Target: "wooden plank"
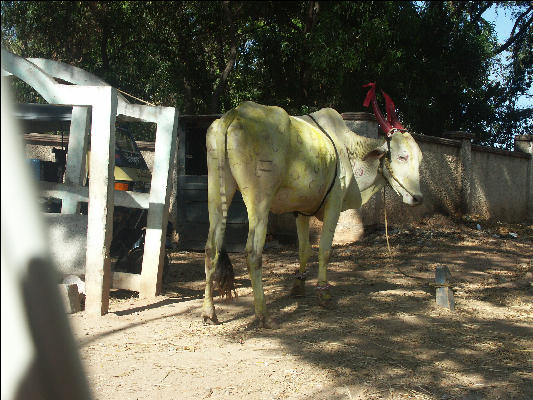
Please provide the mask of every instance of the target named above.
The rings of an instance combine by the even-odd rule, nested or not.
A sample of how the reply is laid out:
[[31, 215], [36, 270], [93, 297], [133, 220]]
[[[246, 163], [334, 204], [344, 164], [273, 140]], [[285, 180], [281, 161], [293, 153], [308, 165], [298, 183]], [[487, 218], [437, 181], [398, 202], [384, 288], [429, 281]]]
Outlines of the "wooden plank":
[[[74, 106], [72, 112], [72, 120], [70, 128], [70, 139], [68, 145], [68, 154], [65, 175], [65, 182], [66, 184], [83, 186], [86, 175], [86, 159], [88, 143], [88, 138], [90, 130], [90, 107]], [[61, 212], [64, 214], [72, 214], [79, 213], [80, 209], [80, 203], [76, 197], [70, 195], [63, 199]]]
[[[75, 199], [78, 202], [88, 202], [89, 196], [89, 189], [90, 188], [76, 185], [61, 184], [52, 182], [41, 181], [39, 183], [41, 192], [40, 193], [41, 196], [62, 199], [68, 196]], [[130, 208], [147, 209], [149, 205], [149, 194], [136, 192], [114, 190], [114, 201], [115, 206], [121, 206]]]
[[114, 201], [114, 183], [115, 125], [117, 105], [117, 89], [110, 87], [91, 87], [94, 91], [92, 114], [91, 145], [92, 152], [89, 175], [91, 176], [91, 183], [89, 195], [87, 242], [86, 271], [85, 279], [86, 285], [86, 313], [94, 315], [103, 315], [108, 312], [111, 281], [110, 258], [109, 252], [112, 236]]
[[176, 150], [176, 139], [179, 113], [176, 109], [159, 107], [158, 112], [154, 162], [153, 166], [148, 215], [141, 274], [140, 290], [139, 294], [141, 298], [148, 298], [155, 297], [161, 292], [167, 224], [169, 211], [170, 185], [172, 176], [171, 170]]

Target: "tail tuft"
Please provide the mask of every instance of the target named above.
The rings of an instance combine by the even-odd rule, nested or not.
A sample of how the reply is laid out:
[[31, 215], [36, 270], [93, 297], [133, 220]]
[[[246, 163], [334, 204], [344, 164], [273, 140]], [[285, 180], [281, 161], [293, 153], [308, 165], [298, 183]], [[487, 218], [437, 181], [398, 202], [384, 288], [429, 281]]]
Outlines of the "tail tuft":
[[235, 285], [235, 276], [232, 264], [228, 255], [225, 249], [222, 249], [220, 254], [218, 260], [215, 271], [213, 275], [214, 285], [218, 291], [221, 298], [225, 298], [227, 302], [232, 301], [234, 297], [238, 297], [236, 292]]

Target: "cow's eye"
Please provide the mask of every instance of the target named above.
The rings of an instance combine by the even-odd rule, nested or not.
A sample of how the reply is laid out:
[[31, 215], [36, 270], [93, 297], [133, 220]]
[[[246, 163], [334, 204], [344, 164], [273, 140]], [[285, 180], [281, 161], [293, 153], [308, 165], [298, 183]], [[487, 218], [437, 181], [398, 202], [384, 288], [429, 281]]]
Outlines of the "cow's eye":
[[408, 160], [408, 155], [402, 155], [398, 157], [398, 160], [402, 162], [407, 162]]

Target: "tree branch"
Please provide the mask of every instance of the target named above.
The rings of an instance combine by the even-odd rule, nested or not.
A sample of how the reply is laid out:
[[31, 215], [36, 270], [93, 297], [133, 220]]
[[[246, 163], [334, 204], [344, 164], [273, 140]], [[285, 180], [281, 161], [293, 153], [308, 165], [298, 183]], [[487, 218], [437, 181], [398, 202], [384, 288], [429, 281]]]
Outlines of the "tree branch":
[[529, 12], [533, 11], [533, 6], [530, 6], [525, 12], [520, 15], [514, 25], [511, 35], [504, 44], [499, 47], [493, 55], [497, 55], [505, 51], [515, 42], [523, 37], [533, 22], [533, 13], [530, 17], [528, 21], [521, 26], [518, 32], [514, 36], [513, 33], [515, 32], [520, 20], [524, 18]]
[[478, 10], [478, 11], [472, 18], [472, 14], [471, 17], [471, 23], [477, 23], [481, 18], [483, 13], [493, 5], [491, 4], [486, 4]]

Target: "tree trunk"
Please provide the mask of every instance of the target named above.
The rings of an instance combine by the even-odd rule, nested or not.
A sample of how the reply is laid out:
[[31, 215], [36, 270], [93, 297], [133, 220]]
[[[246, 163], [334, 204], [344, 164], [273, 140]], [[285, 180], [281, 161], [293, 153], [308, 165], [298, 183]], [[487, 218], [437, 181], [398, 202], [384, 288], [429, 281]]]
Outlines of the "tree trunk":
[[310, 46], [308, 44], [309, 37], [313, 29], [316, 24], [319, 7], [319, 1], [309, 1], [308, 5], [303, 34], [304, 34], [304, 42], [302, 48], [302, 54], [301, 61], [302, 59], [301, 80], [302, 92], [304, 100], [307, 102], [308, 97], [309, 93], [309, 88], [311, 80], [311, 66], [307, 59], [306, 54], [309, 54], [310, 50]]
[[[219, 100], [226, 86], [228, 78], [235, 65], [239, 40], [237, 34], [237, 30], [235, 26], [235, 16], [230, 9], [229, 5], [230, 1], [225, 1], [222, 3], [224, 22], [228, 28], [230, 27], [232, 34], [228, 60], [221, 74], [217, 85], [211, 97], [209, 112], [215, 114], [220, 112], [219, 105]], [[221, 41], [221, 46], [223, 46], [224, 40]], [[240, 12], [240, 8], [235, 12]], [[223, 47], [222, 49], [221, 48], [223, 54]]]

